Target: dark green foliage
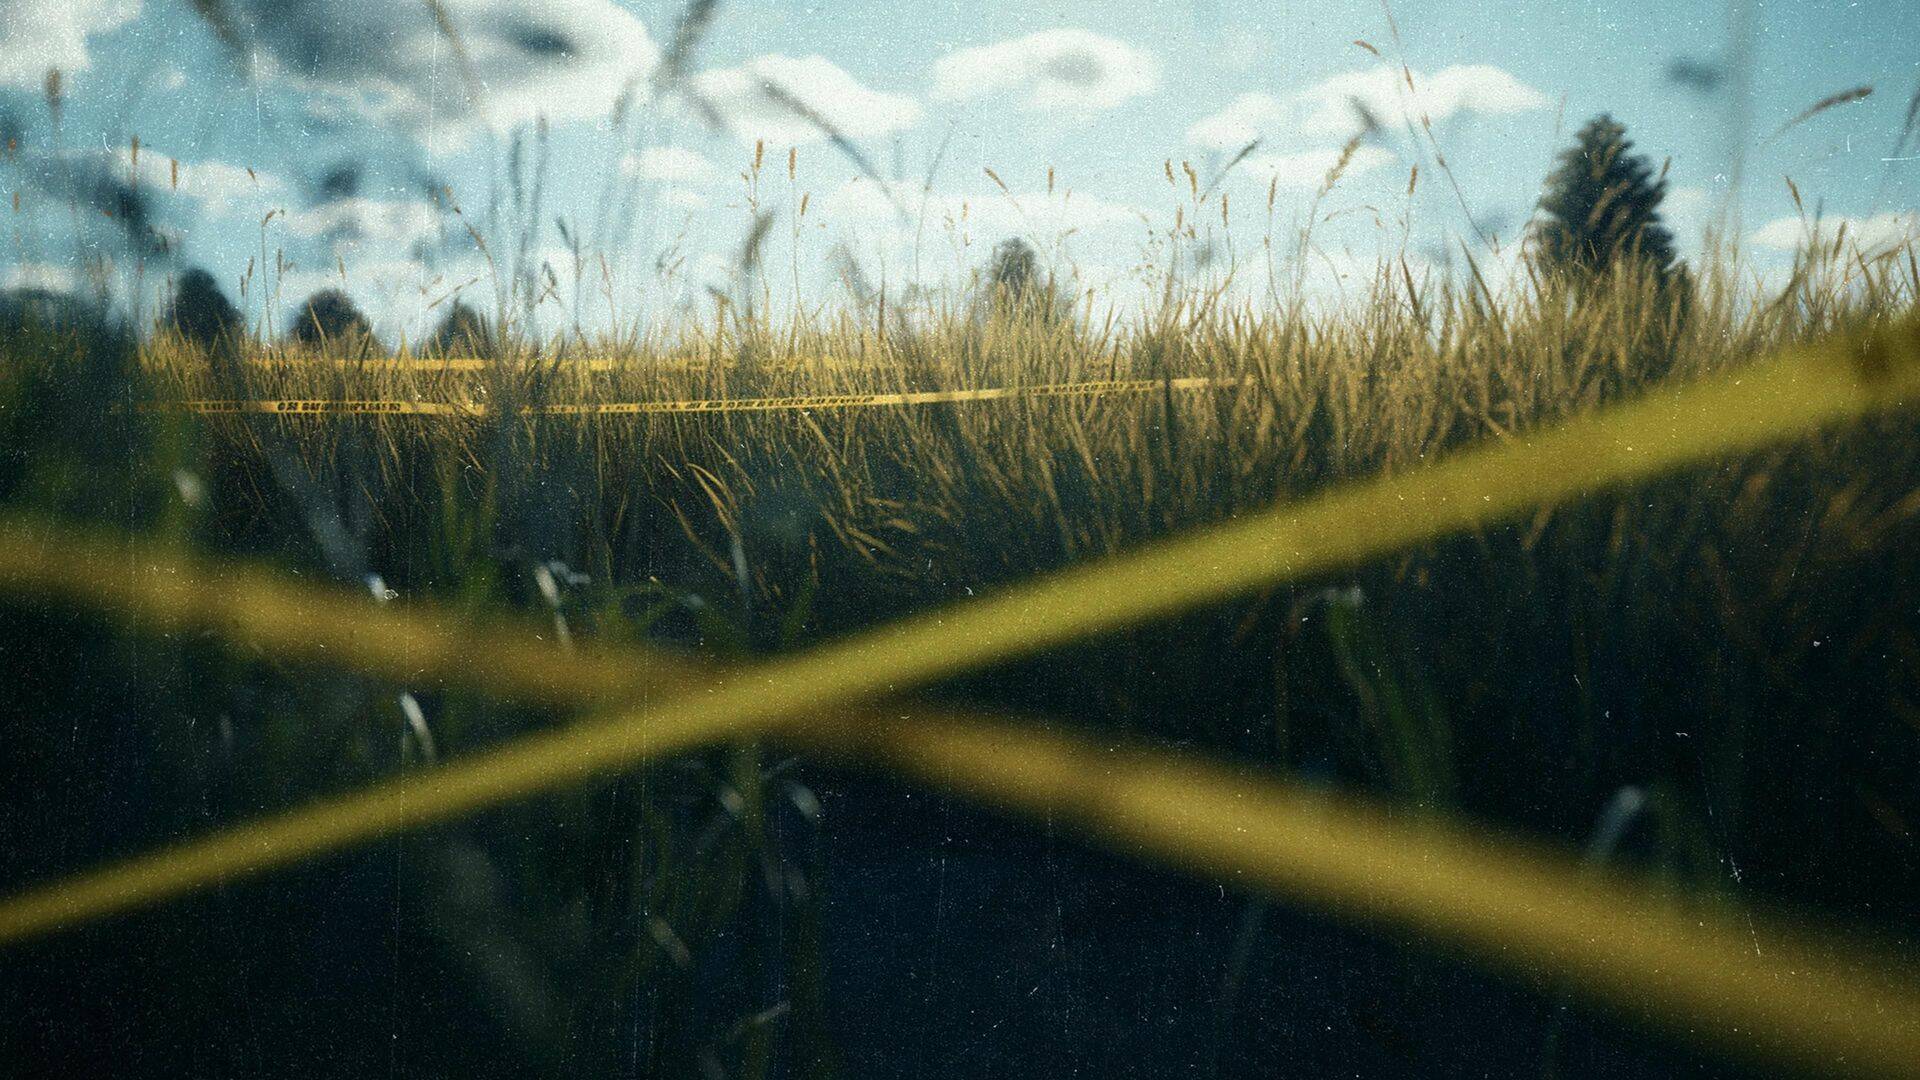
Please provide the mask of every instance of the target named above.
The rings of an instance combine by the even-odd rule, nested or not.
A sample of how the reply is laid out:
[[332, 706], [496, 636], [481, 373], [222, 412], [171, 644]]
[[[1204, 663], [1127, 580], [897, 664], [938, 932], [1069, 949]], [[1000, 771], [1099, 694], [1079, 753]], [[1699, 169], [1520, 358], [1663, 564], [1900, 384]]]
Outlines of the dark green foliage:
[[1061, 315], [1061, 305], [1050, 276], [1040, 265], [1038, 256], [1031, 244], [1018, 236], [1001, 241], [993, 250], [986, 270], [983, 293], [980, 299], [983, 315], [1001, 318], [1033, 318], [1051, 320]]
[[[780, 1048], [787, 1061], [831, 1060], [824, 1010], [803, 995], [822, 978], [812, 794], [746, 744], [552, 796], [102, 926], [14, 949], [0, 968], [0, 1009], [22, 1020], [0, 1032], [0, 1075], [241, 1076], [256, 1073], [255, 1039], [312, 1076], [354, 1076], [389, 1068], [417, 1076], [700, 1075], [702, 1060], [720, 1061], [730, 1076], [773, 1076], [753, 1063]], [[524, 447], [502, 443], [479, 475], [407, 453], [404, 488], [386, 485], [358, 435], [348, 435], [322, 460], [303, 457], [266, 427], [224, 429], [115, 408], [134, 394], [133, 338], [97, 306], [60, 293], [0, 293], [0, 511], [64, 518], [251, 557], [364, 593], [433, 596], [480, 610], [529, 609], [531, 622], [618, 644], [654, 630], [626, 612], [651, 594], [526, 558], [551, 540], [520, 529], [550, 503], [527, 483]], [[122, 619], [0, 598], [0, 645], [12, 674], [0, 691], [0, 830], [22, 842], [0, 845], [0, 892], [454, 757], [551, 725], [558, 718], [433, 685], [399, 685], [328, 667], [285, 667], [195, 641], [129, 636]], [[672, 599], [695, 613], [708, 652], [740, 639], [719, 605], [683, 591]], [[389, 507], [409, 524], [390, 532], [371, 528], [368, 496], [401, 493]], [[375, 1035], [363, 1020], [374, 1001], [395, 1018]], [[433, 748], [414, 735], [407, 713], [419, 715]], [[72, 1037], [108, 1025], [112, 1040]]]
[[221, 291], [211, 274], [196, 266], [183, 274], [161, 321], [162, 327], [174, 330], [187, 342], [203, 349], [212, 349], [234, 341], [244, 330], [244, 321], [240, 313]]
[[306, 301], [291, 330], [291, 337], [298, 343], [329, 350], [356, 351], [368, 349], [376, 345], [370, 323], [344, 292], [336, 289], [327, 289], [315, 294]]
[[1676, 261], [1672, 234], [1662, 225], [1658, 208], [1665, 195], [1664, 169], [1658, 177], [1646, 156], [1630, 153], [1634, 143], [1627, 139], [1624, 125], [1603, 114], [1588, 122], [1576, 136], [1575, 145], [1562, 152], [1538, 205], [1543, 215], [1534, 228], [1539, 255], [1546, 266], [1586, 274], [1605, 272], [1627, 258], [1644, 259], [1664, 280], [1672, 274]]
[[109, 323], [103, 311], [72, 294], [40, 288], [25, 287], [0, 291], [0, 331], [10, 338], [22, 334], [37, 334], [93, 336], [106, 329]]
[[[744, 745], [709, 750], [210, 892], [21, 949], [0, 966], [0, 1074], [251, 1077], [270, 1059], [319, 1075], [867, 1077], [935, 1061], [942, 1076], [997, 1076], [1033, 1060], [1042, 1074], [1267, 1076], [1279, 1047], [1365, 1075], [1527, 1075], [1599, 1060], [1643, 1062], [1610, 1075], [1698, 1074], [1691, 1061], [1568, 1009], [1541, 1035], [1543, 1007], [1428, 954], [1080, 848], [1077, 839]], [[272, 562], [304, 579], [477, 613], [517, 610], [542, 637], [699, 649], [722, 662], [838, 636], [1025, 577], [1460, 446], [1494, 423], [1521, 430], [1644, 384], [1630, 347], [1654, 316], [1584, 288], [1583, 320], [1566, 330], [1566, 304], [1503, 312], [1497, 340], [1419, 363], [1487, 394], [1442, 382], [1417, 442], [1368, 437], [1411, 406], [1375, 360], [1419, 348], [1422, 332], [1275, 351], [1289, 375], [1257, 394], [891, 413], [844, 411], [750, 425], [722, 415], [627, 423], [516, 416], [502, 406], [477, 430], [385, 418], [153, 417], [124, 430], [128, 345], [69, 330], [109, 322], [90, 305], [55, 295], [0, 296], [0, 308], [66, 339], [0, 333], [0, 504]], [[1727, 461], [956, 680], [942, 699], [1192, 749], [1589, 851], [1674, 884], [1829, 910], [1905, 935], [1918, 919], [1906, 822], [1918, 820], [1911, 616], [1920, 595], [1912, 423], [1900, 417]], [[427, 766], [410, 707], [445, 762], [569, 719], [431, 683], [406, 684], [219, 647], [210, 639], [1, 597], [0, 742], [0, 887], [10, 888]], [[1233, 350], [1203, 329], [1153, 342], [1156, 372]], [[1006, 245], [1000, 295], [1033, 296], [1039, 262]], [[1344, 365], [1367, 364], [1361, 407], [1340, 404]], [[1530, 400], [1514, 389], [1551, 375], [1555, 396]], [[1798, 334], [1790, 323], [1745, 337], [1760, 346]], [[1711, 323], [1686, 332], [1717, 344], [1736, 336]], [[1120, 433], [1087, 442], [1088, 416]], [[1624, 791], [1645, 809], [1614, 815]], [[1558, 350], [1577, 335], [1596, 355]]]
[[495, 352], [495, 338], [491, 328], [477, 311], [463, 302], [455, 301], [428, 341], [427, 352], [440, 355], [457, 355], [490, 356]]
[[1026, 293], [1035, 280], [1037, 259], [1033, 248], [1023, 239], [1015, 237], [1001, 242], [994, 250], [989, 272], [989, 282], [991, 290], [1009, 302], [1018, 302]]

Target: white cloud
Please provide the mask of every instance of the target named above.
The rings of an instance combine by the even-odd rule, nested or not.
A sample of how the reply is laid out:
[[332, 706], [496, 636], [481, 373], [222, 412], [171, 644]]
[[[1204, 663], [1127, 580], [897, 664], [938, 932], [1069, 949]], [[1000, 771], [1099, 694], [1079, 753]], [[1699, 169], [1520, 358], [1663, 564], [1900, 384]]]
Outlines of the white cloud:
[[140, 11], [140, 0], [0, 0], [0, 86], [41, 87], [50, 69], [58, 69], [68, 75], [91, 68], [88, 39], [91, 35], [115, 29], [132, 20]]
[[1260, 137], [1283, 133], [1348, 136], [1363, 126], [1357, 103], [1382, 124], [1396, 126], [1406, 120], [1417, 123], [1423, 114], [1435, 122], [1458, 113], [1509, 114], [1545, 108], [1549, 103], [1545, 95], [1499, 68], [1488, 65], [1456, 65], [1428, 75], [1413, 74], [1413, 91], [1399, 68], [1383, 65], [1333, 76], [1285, 99], [1257, 92], [1243, 94], [1220, 111], [1193, 124], [1186, 133], [1189, 141], [1215, 150], [1235, 150]]
[[463, 142], [479, 124], [501, 129], [542, 117], [557, 122], [607, 115], [627, 87], [640, 85], [657, 64], [660, 52], [641, 22], [614, 0], [561, 0], [535, 5], [509, 0], [443, 0], [443, 7], [457, 36], [476, 91], [472, 96], [459, 59], [426, 4], [368, 0], [247, 0], [243, 17], [263, 68], [316, 96], [310, 107], [318, 116], [371, 116], [421, 138]]
[[1706, 189], [1695, 186], [1682, 186], [1668, 189], [1660, 206], [1664, 215], [1696, 218], [1703, 216], [1711, 206], [1711, 195]]
[[689, 212], [705, 208], [708, 204], [706, 197], [699, 192], [681, 187], [673, 187], [665, 191], [661, 197], [663, 204], [672, 208]]
[[914, 126], [923, 115], [919, 104], [912, 99], [868, 89], [836, 65], [819, 55], [797, 58], [780, 55], [762, 55], [736, 68], [706, 70], [693, 78], [693, 88], [713, 106], [729, 129], [747, 143], [761, 139], [780, 147], [809, 143], [826, 138], [819, 128], [769, 91], [769, 86], [789, 95], [849, 138], [863, 138], [890, 134]]
[[650, 147], [636, 153], [625, 156], [620, 163], [622, 175], [659, 182], [694, 185], [708, 183], [718, 178], [721, 172], [712, 161], [697, 152], [679, 147]]
[[[1277, 180], [1281, 187], [1317, 189], [1323, 183], [1340, 160], [1342, 149], [1319, 149], [1301, 152], [1251, 155], [1240, 167], [1242, 175], [1257, 179], [1264, 185], [1268, 180]], [[1375, 147], [1359, 146], [1354, 151], [1343, 172], [1343, 178], [1351, 178], [1391, 163], [1397, 159], [1392, 153]]]
[[35, 289], [59, 293], [75, 293], [80, 291], [81, 278], [74, 268], [65, 265], [41, 262], [24, 262], [10, 265], [0, 271], [0, 290]]
[[1713, 195], [1704, 188], [1696, 186], [1676, 186], [1667, 190], [1660, 206], [1661, 216], [1676, 238], [1685, 246], [1696, 245], [1702, 238], [1714, 211]]
[[286, 217], [287, 228], [297, 236], [323, 239], [340, 245], [389, 244], [404, 247], [436, 237], [440, 226], [439, 209], [421, 200], [392, 201], [355, 197], [332, 201], [310, 209], [289, 213]]
[[[344, 279], [339, 264], [292, 270], [276, 280], [271, 291], [278, 292], [273, 323], [276, 331], [284, 334], [308, 297], [324, 289], [342, 289], [369, 320], [377, 334], [389, 347], [397, 347], [403, 338], [416, 347], [446, 315], [452, 302], [457, 299], [488, 313], [493, 310], [493, 297], [486, 283], [487, 269], [480, 256], [468, 256], [431, 267], [410, 258], [379, 255], [355, 259], [350, 255], [344, 258]], [[266, 290], [257, 290], [248, 304], [258, 315]], [[555, 261], [556, 274], [567, 274], [566, 265]]]
[[[1817, 239], [1829, 243], [1840, 237], [1844, 226], [1844, 241], [1867, 254], [1920, 241], [1920, 212], [1902, 211], [1878, 214], [1870, 217], [1836, 216], [1824, 218], [1817, 223]], [[1790, 252], [1805, 247], [1815, 238], [1813, 224], [1798, 217], [1777, 217], [1751, 234], [1750, 241], [1757, 246]]]
[[1348, 134], [1360, 127], [1355, 101], [1382, 123], [1418, 122], [1423, 116], [1436, 122], [1459, 113], [1511, 114], [1543, 109], [1550, 103], [1546, 95], [1492, 64], [1451, 65], [1429, 75], [1413, 72], [1411, 91], [1401, 68], [1385, 65], [1336, 75], [1301, 92], [1292, 99], [1303, 113], [1299, 129], [1308, 134]]
[[1027, 91], [1026, 107], [1033, 110], [1064, 109], [1092, 110], [1110, 108], [1158, 89], [1160, 64], [1153, 55], [1111, 38], [1075, 27], [1043, 31], [990, 45], [963, 49], [938, 59], [934, 66], [934, 97], [944, 100], [963, 100], [1009, 91]]
[[[1067, 233], [1144, 221], [1141, 212], [1129, 206], [1061, 188], [1050, 194], [1044, 191], [986, 194], [970, 196], [935, 192], [926, 201], [925, 218], [929, 236], [950, 227], [965, 230], [978, 239], [994, 240], [1020, 233], [1044, 242]], [[820, 200], [826, 218], [851, 227], [884, 227], [914, 231], [915, 226], [902, 224], [893, 206], [879, 186], [864, 177], [857, 177]], [[919, 216], [921, 201], [917, 192], [901, 195], [909, 210]]]
[[230, 213], [237, 202], [274, 197], [286, 191], [286, 184], [279, 176], [211, 159], [198, 162], [179, 161], [150, 147], [142, 147], [136, 160], [130, 146], [116, 151], [115, 158], [118, 166], [135, 186], [144, 190], [174, 193], [200, 201], [203, 212], [211, 217], [223, 217]]
[[1269, 94], [1251, 92], [1242, 94], [1222, 110], [1195, 123], [1187, 131], [1187, 141], [1218, 150], [1235, 150], [1282, 127], [1287, 120], [1287, 107]]

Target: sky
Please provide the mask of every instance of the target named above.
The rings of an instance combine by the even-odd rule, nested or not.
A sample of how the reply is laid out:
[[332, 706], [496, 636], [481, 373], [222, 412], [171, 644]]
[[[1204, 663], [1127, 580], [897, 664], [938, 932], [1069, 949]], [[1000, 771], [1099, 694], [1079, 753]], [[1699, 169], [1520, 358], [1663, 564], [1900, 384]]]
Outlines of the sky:
[[[606, 0], [439, 0], [290, 0], [0, 0], [0, 195], [13, 225], [0, 249], [0, 287], [109, 288], [125, 308], [147, 312], [184, 268], [203, 265], [253, 317], [279, 327], [313, 289], [344, 286], [390, 340], [419, 336], [456, 296], [489, 313], [516, 288], [540, 333], [711, 319], [717, 293], [769, 309], [854, 307], [883, 290], [897, 302], [954, 294], [1002, 239], [1024, 237], [1067, 288], [1098, 306], [1139, 312], [1167, 283], [1225, 282], [1234, 299], [1260, 305], [1295, 287], [1335, 304], [1359, 292], [1382, 257], [1442, 275], [1471, 257], [1495, 273], [1511, 264], [1554, 156], [1590, 116], [1610, 112], [1669, 179], [1665, 216], [1692, 260], [1712, 223], [1739, 240], [1754, 275], [1778, 275], [1817, 218], [1880, 246], [1920, 232], [1920, 139], [1899, 139], [1920, 85], [1920, 5], [1907, 0], [1545, 2], [1324, 0], [915, 4], [720, 1], [690, 49], [673, 48], [686, 6]], [[758, 267], [743, 274], [741, 250], [763, 216]], [[1863, 87], [1872, 92], [1790, 123], [1818, 101]]]

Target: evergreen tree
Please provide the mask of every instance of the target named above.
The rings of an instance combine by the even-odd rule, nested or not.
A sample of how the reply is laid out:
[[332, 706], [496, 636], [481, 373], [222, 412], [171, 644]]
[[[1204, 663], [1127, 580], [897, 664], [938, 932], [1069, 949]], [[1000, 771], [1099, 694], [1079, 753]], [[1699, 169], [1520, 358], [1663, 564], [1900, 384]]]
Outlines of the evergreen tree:
[[1589, 274], [1606, 272], [1623, 258], [1645, 259], [1664, 285], [1676, 272], [1672, 235], [1661, 223], [1658, 208], [1665, 194], [1665, 178], [1657, 177], [1647, 157], [1630, 153], [1633, 143], [1625, 137], [1625, 127], [1604, 113], [1588, 122], [1576, 136], [1575, 145], [1561, 152], [1538, 205], [1544, 215], [1534, 227], [1540, 256], [1546, 266]]
[[172, 328], [186, 341], [200, 348], [209, 350], [234, 342], [243, 329], [243, 320], [237, 309], [222, 293], [212, 275], [203, 269], [196, 267], [189, 270], [181, 277], [172, 300], [162, 318], [163, 325]]
[[316, 348], [339, 349], [355, 349], [371, 347], [374, 341], [370, 323], [344, 292], [336, 289], [326, 289], [315, 294], [306, 301], [291, 331], [291, 336], [296, 342]]

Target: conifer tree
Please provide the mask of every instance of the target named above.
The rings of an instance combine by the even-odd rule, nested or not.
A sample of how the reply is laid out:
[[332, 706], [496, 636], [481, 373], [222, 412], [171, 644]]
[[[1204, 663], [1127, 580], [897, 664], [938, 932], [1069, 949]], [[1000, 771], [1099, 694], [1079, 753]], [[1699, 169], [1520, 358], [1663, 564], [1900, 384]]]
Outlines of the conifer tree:
[[1665, 193], [1665, 179], [1656, 175], [1647, 157], [1630, 153], [1633, 143], [1625, 137], [1625, 127], [1604, 113], [1588, 122], [1577, 134], [1574, 146], [1562, 151], [1538, 204], [1543, 216], [1534, 225], [1539, 254], [1546, 266], [1589, 274], [1604, 273], [1625, 258], [1645, 259], [1664, 285], [1676, 273], [1672, 234], [1662, 224], [1658, 209]]

